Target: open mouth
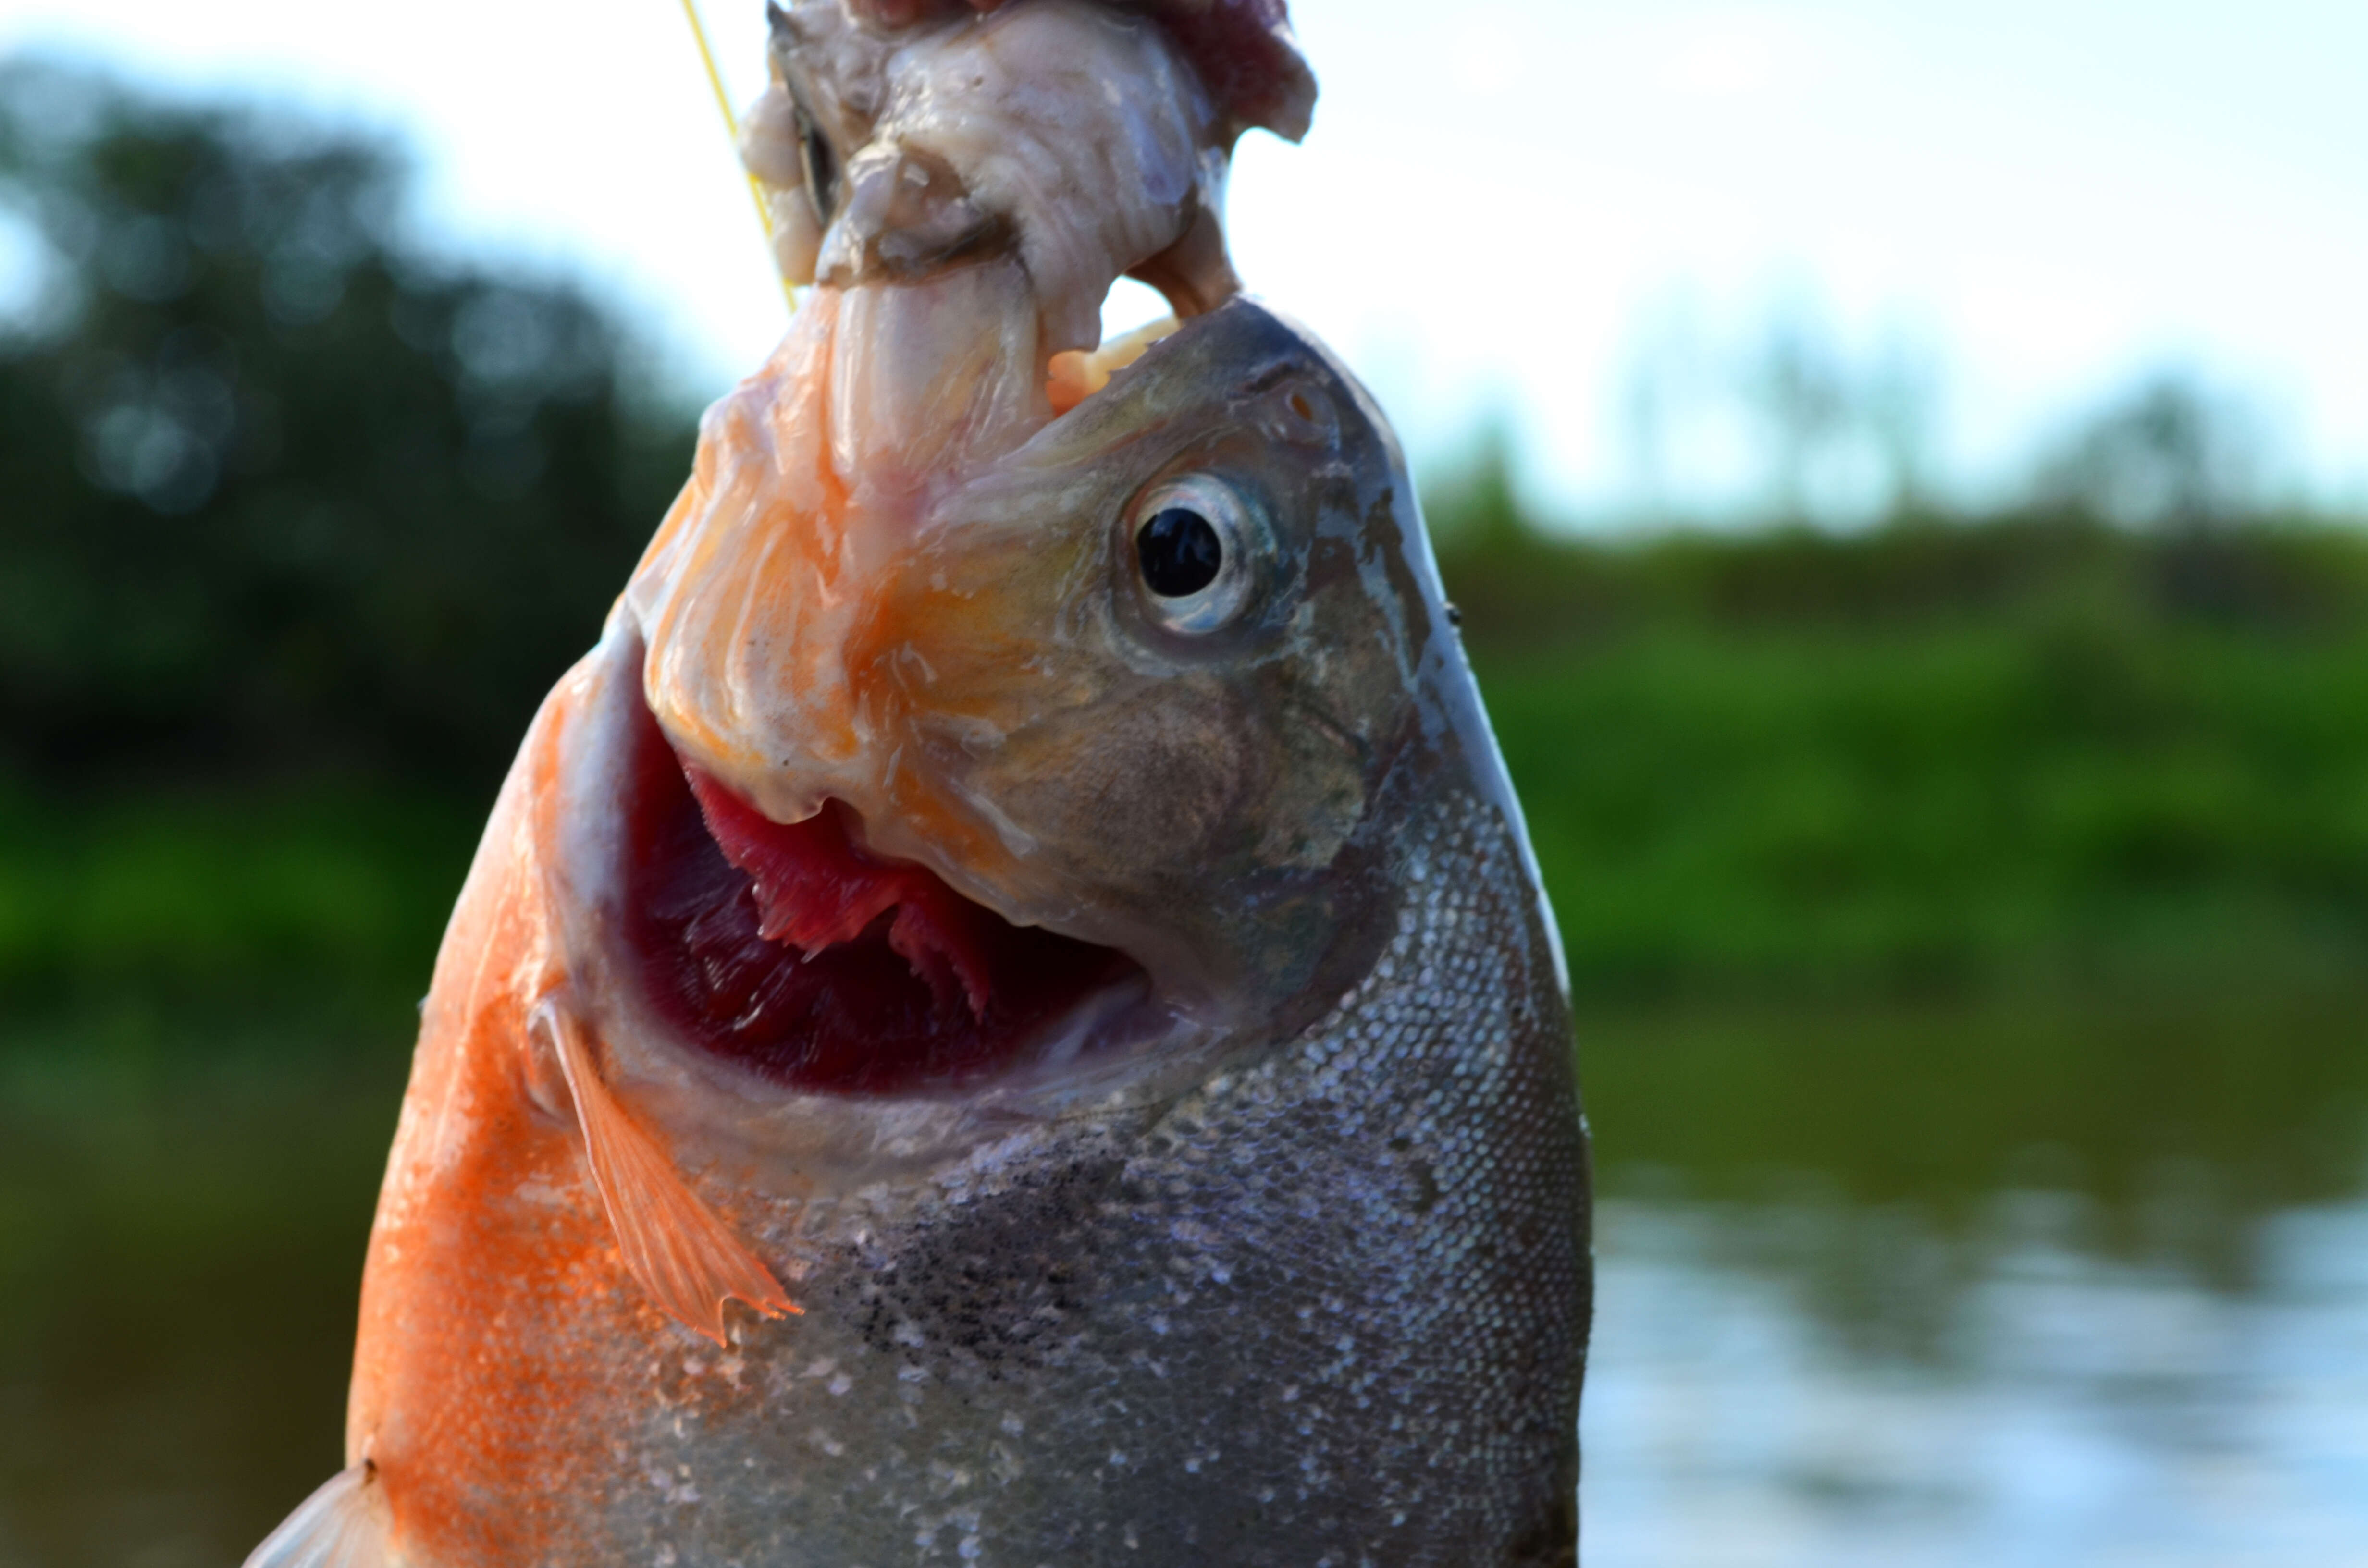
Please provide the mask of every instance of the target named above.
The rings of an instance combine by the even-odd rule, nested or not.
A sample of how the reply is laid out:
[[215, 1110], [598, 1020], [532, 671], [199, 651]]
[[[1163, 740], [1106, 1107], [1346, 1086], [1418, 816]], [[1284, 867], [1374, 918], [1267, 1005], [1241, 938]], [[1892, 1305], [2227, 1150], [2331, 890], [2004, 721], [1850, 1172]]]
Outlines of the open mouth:
[[879, 1096], [961, 1084], [1082, 1048], [1099, 1020], [1144, 993], [1144, 971], [1122, 952], [1011, 922], [960, 894], [927, 868], [874, 855], [864, 846], [859, 816], [836, 800], [802, 824], [776, 824], [728, 788], [681, 762], [645, 708], [639, 702], [625, 878], [626, 936], [655, 1011], [694, 1046], [796, 1089]]

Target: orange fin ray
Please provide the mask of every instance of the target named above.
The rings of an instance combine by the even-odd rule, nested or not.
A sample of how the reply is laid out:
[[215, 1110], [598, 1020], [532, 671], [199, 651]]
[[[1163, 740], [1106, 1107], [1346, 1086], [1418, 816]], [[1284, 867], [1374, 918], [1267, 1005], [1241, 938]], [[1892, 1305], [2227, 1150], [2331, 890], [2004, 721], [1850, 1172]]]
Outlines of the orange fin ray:
[[366, 1460], [339, 1472], [313, 1493], [246, 1558], [243, 1568], [386, 1568], [392, 1560], [388, 1548], [390, 1512], [374, 1468]]
[[632, 1119], [599, 1077], [579, 1024], [558, 1006], [545, 1013], [583, 1131], [590, 1170], [627, 1267], [659, 1308], [720, 1346], [725, 1343], [723, 1303], [736, 1298], [768, 1318], [800, 1312], [772, 1274], [689, 1186], [650, 1133]]

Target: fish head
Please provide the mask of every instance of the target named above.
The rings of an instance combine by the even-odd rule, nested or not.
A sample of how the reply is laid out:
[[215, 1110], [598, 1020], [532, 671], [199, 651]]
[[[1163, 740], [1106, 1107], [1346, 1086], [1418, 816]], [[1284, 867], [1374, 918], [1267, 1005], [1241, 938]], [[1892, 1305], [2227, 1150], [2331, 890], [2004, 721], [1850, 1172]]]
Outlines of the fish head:
[[[788, 886], [792, 832], [826, 817], [871, 861], [916, 868], [945, 891], [942, 915], [900, 915], [910, 968], [959, 974], [973, 1016], [1042, 979], [997, 971], [995, 942], [945, 934], [966, 919], [1064, 939], [1026, 960], [1079, 969], [1056, 1006], [994, 1046], [964, 1047], [960, 1080], [1061, 1053], [1187, 1035], [1212, 1051], [1286, 1035], [1322, 1011], [1367, 965], [1397, 918], [1395, 791], [1496, 776], [1397, 444], [1366, 392], [1320, 343], [1261, 303], [1243, 298], [1186, 324], [1092, 396], [1015, 448], [894, 504], [781, 506], [779, 455], [752, 434], [712, 431], [719, 456], [626, 595], [626, 631], [642, 650], [643, 693], [666, 751], [692, 775], [706, 827], [735, 867]], [[790, 907], [801, 894], [757, 890], [774, 937], [845, 939]], [[906, 1089], [945, 1080], [946, 1053], [924, 1051], [907, 1072], [874, 1062], [859, 1078]], [[1101, 1006], [1091, 1040], [1051, 1016], [1131, 986], [1126, 1008]]]
[[1436, 582], [1424, 568], [1417, 508], [1396, 446], [1366, 395], [1318, 344], [1262, 305], [1243, 299], [1189, 324], [1075, 411], [934, 504], [905, 565], [883, 585], [855, 655], [896, 721], [897, 767], [877, 812], [883, 847], [926, 859], [1010, 916], [1121, 949], [1144, 962], [1162, 997], [1199, 1017], [1263, 1020], [1320, 993], [1319, 974], [1354, 972], [1388, 908], [1375, 872], [1381, 816], [1371, 811], [1392, 767], [1408, 761], [1425, 713], [1421, 651], [1440, 625]]

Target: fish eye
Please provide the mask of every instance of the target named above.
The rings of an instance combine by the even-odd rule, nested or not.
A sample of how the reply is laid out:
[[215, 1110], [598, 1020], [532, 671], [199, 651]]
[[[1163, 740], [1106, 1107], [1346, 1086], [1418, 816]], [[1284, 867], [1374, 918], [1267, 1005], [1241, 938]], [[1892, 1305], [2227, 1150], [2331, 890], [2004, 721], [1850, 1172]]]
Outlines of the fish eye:
[[1256, 510], [1225, 483], [1204, 473], [1163, 481], [1144, 493], [1129, 510], [1133, 551], [1144, 608], [1156, 624], [1184, 633], [1211, 632], [1234, 620], [1249, 604], [1261, 574], [1264, 539]]
[[819, 223], [827, 228], [837, 203], [838, 167], [834, 150], [810, 115], [800, 106], [794, 112], [805, 189]]

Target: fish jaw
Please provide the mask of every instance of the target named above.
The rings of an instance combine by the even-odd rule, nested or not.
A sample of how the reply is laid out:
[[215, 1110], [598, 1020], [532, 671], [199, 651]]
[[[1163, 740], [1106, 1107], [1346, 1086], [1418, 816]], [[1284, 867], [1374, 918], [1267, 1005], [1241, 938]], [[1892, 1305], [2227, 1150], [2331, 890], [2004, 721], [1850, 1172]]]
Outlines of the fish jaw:
[[[780, 1168], [751, 1180], [848, 1179], [974, 1139], [998, 1118], [1051, 1113], [1078, 1091], [1072, 1065], [1081, 1053], [1112, 1058], [1087, 1074], [1108, 1094], [1123, 1080], [1178, 1069], [1143, 1061], [1144, 1047], [1173, 1033], [1169, 1012], [1150, 1004], [1141, 969], [1121, 952], [1012, 923], [963, 895], [921, 863], [882, 856], [851, 812], [836, 801], [794, 824], [770, 818], [679, 750], [644, 701], [642, 676], [648, 663], [637, 625], [620, 604], [602, 642], [554, 699], [547, 781], [529, 791], [541, 815], [532, 833], [535, 946], [511, 986], [535, 1017], [578, 1023], [603, 1080], [643, 1119], [672, 1131], [690, 1168], [718, 1158]], [[529, 1040], [547, 1101], [585, 1098], [574, 1085], [549, 1090], [563, 1062], [552, 1040]]]
[[768, 364], [708, 411], [692, 474], [628, 583], [623, 601], [648, 645], [647, 699], [686, 758], [749, 796], [778, 821], [803, 820], [836, 789], [863, 787], [872, 725], [844, 654], [880, 579], [899, 569], [934, 498], [1025, 441], [1052, 417], [1043, 378], [1013, 368], [1039, 362], [1017, 264], [991, 262], [917, 284], [814, 291]]

